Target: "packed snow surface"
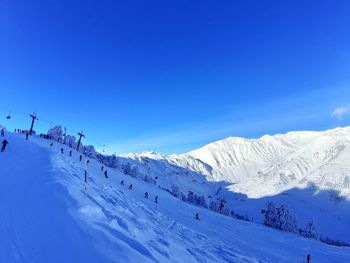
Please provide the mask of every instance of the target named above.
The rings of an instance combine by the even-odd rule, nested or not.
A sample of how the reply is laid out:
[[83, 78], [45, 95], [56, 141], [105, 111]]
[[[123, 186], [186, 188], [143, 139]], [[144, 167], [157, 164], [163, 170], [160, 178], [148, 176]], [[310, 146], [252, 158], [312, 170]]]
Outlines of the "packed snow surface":
[[[49, 141], [31, 136], [27, 142], [23, 135], [7, 133], [8, 147], [5, 152], [0, 153], [0, 174], [1, 178], [0, 191], [1, 200], [0, 211], [0, 262], [270, 262], [306, 262], [306, 255], [310, 254], [313, 262], [350, 262], [350, 249], [345, 247], [335, 247], [310, 239], [268, 228], [258, 223], [241, 221], [180, 201], [156, 185], [145, 182], [121, 173], [116, 169], [104, 168], [108, 173], [108, 179], [104, 175], [99, 162], [92, 160], [86, 165], [87, 158], [79, 162], [79, 153], [73, 150], [71, 158], [68, 154], [69, 148], [57, 143], [49, 148]], [[345, 140], [337, 140], [334, 136], [325, 134], [323, 138], [314, 133], [307, 133], [303, 136], [292, 133], [288, 140], [282, 136], [261, 138], [264, 142], [243, 142], [243, 139], [228, 139], [227, 146], [238, 150], [227, 155], [222, 152], [215, 152], [212, 147], [221, 147], [226, 142], [219, 142], [204, 149], [180, 156], [166, 156], [150, 153], [148, 158], [152, 159], [148, 172], [159, 173], [161, 184], [177, 183], [180, 187], [208, 193], [217, 189], [216, 180], [224, 180], [241, 183], [242, 193], [248, 186], [243, 183], [252, 181], [253, 184], [273, 182], [273, 190], [281, 191], [280, 182], [286, 182], [290, 185], [292, 180], [290, 175], [299, 164], [307, 167], [309, 172], [305, 176], [303, 167], [293, 173], [300, 183], [308, 176], [322, 180], [333, 165], [339, 168], [339, 173], [346, 173], [346, 169], [340, 167], [340, 162], [345, 159], [349, 136], [345, 134], [347, 130], [334, 130], [344, 136]], [[261, 177], [249, 173], [260, 168], [267, 179], [264, 181], [256, 181]], [[325, 160], [330, 166], [322, 168], [323, 175], [315, 174], [320, 168], [321, 160]], [[285, 180], [268, 179], [275, 173], [284, 173]], [[84, 173], [87, 169], [87, 183], [84, 183]], [[231, 140], [237, 141], [237, 146], [231, 146]], [[149, 192], [149, 199], [144, 198], [145, 191]], [[340, 184], [339, 180], [332, 180], [333, 184]], [[255, 144], [251, 148], [242, 144]], [[157, 194], [159, 203], [153, 202]], [[194, 218], [198, 211], [200, 220]], [[134, 155], [131, 159], [135, 160], [140, 157]], [[317, 145], [318, 158], [314, 149]], [[140, 165], [140, 172], [145, 165]], [[59, 152], [62, 146], [64, 153]], [[129, 190], [130, 183], [134, 187]], [[119, 183], [124, 180], [124, 186]], [[239, 168], [232, 168], [238, 164]]]
[[[285, 134], [267, 135], [257, 139], [249, 139], [232, 137], [212, 143], [201, 148], [182, 155], [164, 155], [151, 152], [138, 155], [129, 155], [128, 157], [134, 160], [146, 158], [154, 162], [148, 161], [147, 167], [154, 174], [165, 175], [172, 180], [161, 182], [170, 188], [173, 182], [181, 178], [180, 182], [176, 182], [183, 192], [191, 191], [201, 194], [209, 194], [218, 193], [218, 189], [222, 189], [216, 197], [225, 199], [228, 206], [236, 212], [254, 218], [254, 221], [262, 222], [261, 208], [266, 206], [267, 201], [273, 201], [280, 205], [288, 205], [297, 216], [300, 226], [304, 226], [310, 219], [314, 220], [321, 234], [332, 238], [350, 242], [350, 127], [345, 127], [324, 131], [311, 131], [289, 132]], [[140, 171], [143, 169], [141, 164]]]

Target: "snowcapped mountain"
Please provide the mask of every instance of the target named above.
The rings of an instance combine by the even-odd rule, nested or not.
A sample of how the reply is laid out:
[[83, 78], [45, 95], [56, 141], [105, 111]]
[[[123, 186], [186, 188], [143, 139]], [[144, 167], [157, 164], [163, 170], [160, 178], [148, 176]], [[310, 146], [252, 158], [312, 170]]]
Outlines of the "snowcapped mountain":
[[230, 138], [215, 142], [185, 154], [177, 155], [166, 155], [153, 152], [125, 155], [124, 157], [135, 160], [147, 159], [158, 161], [150, 168], [154, 174], [179, 174], [185, 171], [175, 172], [171, 170], [185, 168], [187, 174], [191, 172], [202, 175], [209, 181], [229, 183], [231, 191], [245, 194], [249, 197], [256, 198], [277, 194], [296, 187], [303, 188], [312, 185], [320, 190], [327, 189], [339, 191], [339, 193], [346, 196], [350, 195], [350, 165], [348, 161], [350, 157], [350, 126], [321, 132], [292, 132], [272, 136], [266, 135], [258, 139]]
[[210, 144], [200, 149], [190, 152], [188, 156], [198, 159], [207, 164], [216, 172], [209, 178], [216, 181], [223, 181], [235, 183], [231, 190], [246, 194], [250, 197], [261, 197], [274, 194], [297, 187], [305, 187], [311, 183], [319, 189], [328, 189], [337, 190], [344, 194], [349, 195], [350, 167], [348, 160], [350, 156], [350, 126], [321, 132], [290, 132], [286, 134], [271, 136], [267, 135], [257, 139], [230, 138]]
[[349, 241], [350, 231], [350, 205], [350, 127], [344, 127], [320, 132], [308, 131], [292, 132], [272, 136], [266, 135], [258, 139], [230, 138], [215, 142], [185, 154], [177, 155], [165, 155], [152, 152], [136, 155], [128, 155], [129, 159], [136, 161], [141, 173], [144, 168], [137, 160], [144, 158], [148, 159], [147, 169], [150, 174], [158, 174], [160, 182], [166, 188], [170, 188], [174, 185], [178, 186], [183, 192], [192, 191], [197, 193], [224, 199], [236, 211], [262, 221], [260, 211], [266, 204], [270, 200], [289, 205], [297, 215], [301, 224], [305, 224], [312, 217], [317, 223], [322, 234]]
[[[263, 226], [260, 211], [271, 200], [278, 204], [287, 204], [297, 216], [300, 228], [312, 217], [321, 235], [346, 241], [350, 235], [350, 205], [347, 197], [349, 166], [346, 161], [349, 156], [349, 127], [322, 132], [297, 132], [254, 139], [231, 138], [211, 144], [193, 152], [180, 155], [165, 155], [152, 152], [115, 157], [111, 157], [116, 167], [106, 167], [97, 159], [79, 158], [80, 153], [60, 143], [34, 136], [25, 141], [25, 135], [8, 133], [4, 136], [10, 142], [5, 152], [0, 153], [1, 197], [0, 212], [0, 262], [263, 262], [303, 262], [309, 253], [315, 262], [350, 262], [350, 248], [330, 246], [319, 241], [280, 231]], [[235, 212], [232, 217], [212, 211], [210, 204], [226, 199], [225, 206]], [[254, 222], [241, 221], [234, 218], [248, 218]], [[199, 213], [199, 220], [195, 219], [195, 213]]]

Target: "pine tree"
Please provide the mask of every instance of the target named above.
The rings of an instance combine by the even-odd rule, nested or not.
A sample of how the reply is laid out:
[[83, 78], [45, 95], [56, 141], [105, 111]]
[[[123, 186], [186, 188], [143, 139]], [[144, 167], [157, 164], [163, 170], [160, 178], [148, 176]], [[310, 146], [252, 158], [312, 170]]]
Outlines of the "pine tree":
[[96, 150], [95, 150], [94, 146], [90, 145], [89, 146], [85, 146], [82, 148], [83, 152], [83, 154], [87, 157], [91, 158], [95, 158], [97, 154]]
[[316, 239], [320, 239], [320, 236], [318, 232], [315, 224], [313, 219], [311, 219], [307, 224], [304, 231], [302, 231], [302, 235], [306, 237]]
[[187, 197], [187, 202], [192, 203], [194, 203], [194, 195], [192, 191], [189, 191]]
[[63, 137], [63, 131], [61, 126], [59, 125], [57, 125], [52, 128], [48, 130], [48, 135], [50, 136], [57, 141], [62, 141]]
[[67, 145], [72, 148], [76, 148], [77, 144], [76, 139], [75, 137], [71, 135], [68, 135], [65, 137], [65, 141], [66, 145]]
[[213, 200], [211, 200], [209, 205], [209, 209], [213, 211], [218, 212], [218, 203]]
[[171, 188], [171, 193], [174, 197], [178, 198], [180, 197], [180, 193], [179, 188], [178, 186], [172, 185]]
[[274, 227], [276, 226], [277, 217], [276, 213], [276, 209], [274, 203], [271, 201], [270, 200], [267, 204], [267, 208], [265, 209], [263, 213], [265, 214], [264, 220], [264, 224], [267, 226]]
[[264, 220], [264, 224], [271, 227], [281, 230], [290, 232], [294, 233], [298, 233], [298, 225], [296, 217], [292, 214], [288, 207], [283, 205], [280, 207], [276, 208], [273, 202], [269, 201], [267, 204], [267, 206], [266, 210], [262, 210], [262, 213], [265, 215]]

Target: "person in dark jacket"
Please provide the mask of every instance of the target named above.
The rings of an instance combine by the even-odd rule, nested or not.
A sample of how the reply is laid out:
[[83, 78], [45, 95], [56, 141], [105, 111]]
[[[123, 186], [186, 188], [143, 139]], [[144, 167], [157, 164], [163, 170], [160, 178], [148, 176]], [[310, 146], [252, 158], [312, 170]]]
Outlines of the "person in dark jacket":
[[148, 192], [145, 192], [144, 198], [148, 199], [149, 195], [148, 196]]
[[132, 190], [133, 186], [134, 185], [130, 184], [128, 189], [131, 190]]
[[106, 178], [108, 178], [107, 171], [108, 170], [104, 171], [104, 174]]
[[79, 159], [81, 160], [79, 161], [82, 161], [82, 157], [84, 156], [80, 155]]
[[2, 145], [1, 152], [4, 152], [6, 148], [7, 144], [8, 146], [8, 142], [5, 138], [2, 142]]
[[124, 186], [124, 182], [123, 180], [119, 183]]
[[155, 203], [158, 203], [158, 196], [156, 196], [155, 199]]
[[72, 150], [69, 151], [69, 155], [71, 158], [72, 154]]
[[197, 220], [201, 220], [199, 218], [199, 214], [197, 212], [195, 217], [196, 219]]
[[224, 207], [224, 200], [221, 200], [219, 208], [220, 213], [223, 209]]
[[64, 154], [64, 149], [63, 148], [59, 149], [61, 150], [61, 154]]
[[104, 166], [102, 164], [101, 169], [102, 172], [104, 170]]
[[29, 135], [28, 131], [26, 134], [26, 140], [28, 140]]

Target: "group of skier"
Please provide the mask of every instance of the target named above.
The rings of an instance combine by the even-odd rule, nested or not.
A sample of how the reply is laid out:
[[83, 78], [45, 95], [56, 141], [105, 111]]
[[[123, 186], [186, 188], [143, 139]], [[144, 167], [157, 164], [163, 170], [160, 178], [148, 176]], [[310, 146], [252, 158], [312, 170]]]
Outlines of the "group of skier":
[[[9, 143], [6, 138], [0, 143], [2, 144], [1, 148], [1, 152], [4, 152], [5, 151], [7, 146]], [[26, 140], [28, 140], [28, 138], [29, 132], [26, 130], [15, 129], [15, 132], [18, 133], [22, 134], [26, 134]], [[1, 128], [0, 133], [1, 137], [5, 137], [5, 129], [3, 128]]]
[[[6, 148], [9, 143], [5, 138], [2, 142], [1, 152], [4, 152]], [[23, 134], [26, 134], [26, 138], [28, 141], [28, 138], [29, 132], [25, 130], [15, 129], [15, 133], [16, 132]], [[103, 164], [101, 167], [101, 171], [103, 172], [105, 177], [108, 178], [108, 174], [107, 170], [105, 170]], [[44, 134], [40, 134], [40, 137], [46, 139], [51, 139], [49, 135]], [[84, 182], [87, 183], [87, 170], [85, 170], [84, 173]], [[3, 138], [5, 135], [5, 130], [3, 127], [0, 132], [0, 134]], [[149, 193], [145, 191], [144, 198], [149, 199]], [[80, 163], [81, 162], [83, 158], [83, 154], [80, 154], [79, 159]], [[129, 190], [133, 190], [133, 184], [130, 184], [128, 188]], [[156, 203], [158, 203], [158, 195], [156, 195], [154, 201]], [[64, 154], [64, 149], [62, 146], [60, 149], [61, 154]], [[195, 218], [196, 220], [200, 220], [198, 215], [200, 214], [196, 213]], [[69, 155], [71, 158], [72, 154], [72, 150], [69, 151]], [[124, 186], [124, 180], [123, 180], [119, 183]], [[88, 160], [87, 159], [86, 164], [88, 166], [90, 161]], [[224, 205], [222, 202], [220, 206], [221, 209]], [[52, 142], [49, 146], [52, 148], [53, 144]]]
[[46, 139], [50, 139], [49, 140], [53, 139], [51, 135], [50, 137], [50, 135], [41, 133], [40, 136], [40, 138]]
[[14, 131], [16, 132], [14, 133], [25, 134], [29, 133], [29, 130], [15, 129]]
[[[144, 197], [146, 199], [150, 198], [149, 197], [149, 196], [148, 192], [145, 192]], [[154, 201], [156, 203], [158, 203], [158, 197], [156, 194]]]
[[[5, 138], [2, 142], [1, 152], [4, 152], [6, 148], [6, 146], [7, 146], [9, 142], [8, 142]], [[1, 133], [1, 137], [4, 137], [5, 135], [5, 129], [3, 128], [1, 128], [1, 132], [0, 133]]]

